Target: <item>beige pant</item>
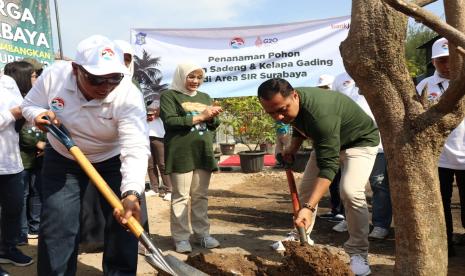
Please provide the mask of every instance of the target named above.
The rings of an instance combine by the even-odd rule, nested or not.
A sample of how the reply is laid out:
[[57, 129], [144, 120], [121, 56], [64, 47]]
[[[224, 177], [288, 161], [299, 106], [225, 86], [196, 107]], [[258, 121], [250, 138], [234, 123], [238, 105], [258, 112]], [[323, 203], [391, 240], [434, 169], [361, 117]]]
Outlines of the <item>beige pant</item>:
[[186, 173], [173, 173], [170, 175], [173, 189], [172, 193], [170, 219], [170, 223], [171, 235], [175, 242], [183, 240], [188, 240], [190, 236], [189, 219], [189, 196], [191, 199], [191, 206], [190, 213], [193, 233], [198, 237], [208, 236], [209, 232], [210, 226], [207, 214], [208, 206], [208, 189], [211, 176], [211, 172], [204, 170], [199, 169]]
[[[345, 251], [350, 255], [357, 254], [367, 255], [368, 251], [369, 216], [365, 193], [365, 187], [367, 183], [377, 155], [378, 147], [358, 147], [348, 149], [340, 152], [340, 160], [341, 174], [340, 189], [341, 199], [344, 205], [346, 218], [348, 224], [349, 240], [345, 242], [344, 247]], [[308, 201], [312, 189], [312, 185], [319, 172], [316, 161], [316, 153], [313, 151], [305, 169], [303, 177], [297, 188], [299, 195], [299, 200], [303, 203]], [[309, 234], [312, 230], [315, 222], [316, 214], [315, 214], [311, 225], [307, 231]]]

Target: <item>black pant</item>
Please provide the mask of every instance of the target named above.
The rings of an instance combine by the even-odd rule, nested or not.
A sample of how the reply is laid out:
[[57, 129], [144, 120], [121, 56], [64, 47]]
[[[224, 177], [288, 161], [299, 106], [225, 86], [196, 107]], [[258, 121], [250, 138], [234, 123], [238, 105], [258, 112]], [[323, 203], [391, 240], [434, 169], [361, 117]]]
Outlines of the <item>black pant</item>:
[[330, 185], [329, 189], [330, 193], [331, 211], [334, 215], [340, 214], [345, 215], [344, 208], [343, 204], [340, 197], [339, 186], [340, 181], [341, 177], [341, 170], [339, 169], [333, 180]]
[[447, 236], [449, 245], [452, 245], [453, 223], [452, 219], [451, 206], [451, 200], [453, 189], [454, 175], [458, 187], [461, 207], [461, 216], [462, 226], [465, 227], [465, 170], [457, 170], [439, 167], [439, 176], [441, 195], [443, 203], [446, 225]]
[[[80, 219], [83, 195], [89, 182], [88, 177], [75, 161], [65, 158], [51, 148], [46, 147], [42, 173], [42, 196], [43, 200], [38, 250], [38, 262], [37, 267], [39, 276], [76, 275], [76, 270], [79, 239]], [[103, 270], [105, 275], [136, 275], [137, 265], [137, 240], [131, 233], [126, 231], [112, 216], [112, 207], [99, 195], [105, 222], [104, 237]], [[119, 196], [122, 177], [120, 171], [121, 163], [118, 155], [105, 161], [93, 164], [114, 192]]]
[[1, 216], [1, 230], [0, 253], [4, 253], [8, 252], [9, 248], [15, 247], [18, 242], [20, 236], [21, 222], [21, 215], [23, 208], [23, 194], [24, 190], [23, 185], [22, 173], [20, 173], [5, 175], [0, 175], [0, 194]]
[[159, 173], [161, 176], [162, 180], [165, 187], [165, 191], [171, 193], [172, 191], [172, 187], [171, 180], [169, 175], [165, 174], [165, 169], [164, 146], [164, 142], [163, 138], [154, 137], [150, 136], [150, 142], [151, 156], [148, 162], [148, 174], [150, 181], [152, 190], [159, 193]]

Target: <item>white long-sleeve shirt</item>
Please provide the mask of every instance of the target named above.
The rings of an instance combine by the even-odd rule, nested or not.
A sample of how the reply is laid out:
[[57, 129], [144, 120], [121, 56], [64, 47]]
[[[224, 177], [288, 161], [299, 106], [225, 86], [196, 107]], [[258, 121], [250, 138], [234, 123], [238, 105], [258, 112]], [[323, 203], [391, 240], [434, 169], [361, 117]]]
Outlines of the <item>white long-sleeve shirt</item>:
[[[442, 152], [439, 159], [438, 167], [460, 170], [465, 170], [465, 120], [463, 120], [449, 135], [446, 141]], [[424, 79], [416, 87], [418, 93], [420, 94], [427, 84], [427, 95], [429, 100], [434, 101], [438, 99], [449, 86], [449, 80], [441, 77], [435, 71], [434, 75]]]
[[[26, 97], [22, 105], [23, 115], [27, 120], [31, 121], [41, 113], [47, 110], [52, 110], [69, 131], [72, 138], [77, 145], [92, 163], [104, 161], [120, 154], [121, 164], [122, 182], [120, 190], [122, 194], [128, 190], [135, 190], [142, 194], [145, 187], [145, 178], [150, 150], [149, 152], [148, 132], [146, 120], [146, 112], [142, 95], [126, 75], [123, 81], [104, 99], [86, 100], [82, 93], [77, 86], [76, 78], [72, 71], [71, 62], [61, 62], [54, 64], [42, 74]], [[74, 159], [68, 151], [61, 143], [49, 133], [47, 137], [52, 147], [59, 153], [70, 159]]]
[[14, 127], [16, 121], [10, 110], [12, 108], [21, 105], [23, 99], [17, 86], [15, 80], [8, 76], [4, 75], [0, 77], [0, 93], [1, 97], [0, 102], [0, 175], [15, 174], [21, 172], [23, 169], [23, 165], [21, 159], [19, 145], [19, 136]]
[[[346, 95], [352, 99], [355, 102], [364, 110], [367, 115], [371, 117], [376, 125], [377, 125], [376, 121], [372, 112], [364, 96], [359, 93], [359, 89], [356, 85], [355, 82], [347, 72], [345, 72], [336, 76], [336, 77], [332, 85], [332, 89], [336, 91]], [[378, 153], [384, 153], [384, 150], [380, 135], [380, 142], [378, 146]]]

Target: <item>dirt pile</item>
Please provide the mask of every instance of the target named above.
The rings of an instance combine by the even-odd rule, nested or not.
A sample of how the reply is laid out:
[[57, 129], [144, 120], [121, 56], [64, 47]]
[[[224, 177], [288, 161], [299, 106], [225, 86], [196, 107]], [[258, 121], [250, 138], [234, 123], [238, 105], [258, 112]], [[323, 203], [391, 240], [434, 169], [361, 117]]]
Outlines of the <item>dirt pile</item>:
[[295, 275], [341, 276], [346, 275], [353, 275], [353, 274], [348, 265], [341, 260], [327, 249], [323, 247], [309, 246], [302, 246], [298, 243], [294, 242], [283, 242], [284, 246], [286, 249], [283, 264], [278, 270], [283, 273], [290, 272]]
[[332, 276], [353, 275], [348, 266], [336, 256], [324, 248], [309, 246], [300, 246], [300, 244], [293, 242], [284, 242], [286, 250], [281, 263], [274, 263], [252, 255], [232, 254], [220, 254], [216, 253], [198, 254], [188, 258], [187, 263], [210, 275], [228, 276], [239, 275], [250, 276], [301, 275], [324, 276]]

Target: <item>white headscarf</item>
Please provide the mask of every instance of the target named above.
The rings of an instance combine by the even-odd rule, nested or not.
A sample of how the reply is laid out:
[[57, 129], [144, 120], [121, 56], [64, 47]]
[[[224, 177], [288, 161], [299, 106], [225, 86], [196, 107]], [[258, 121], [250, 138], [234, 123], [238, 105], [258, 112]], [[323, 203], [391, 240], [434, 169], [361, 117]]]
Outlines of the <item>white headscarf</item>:
[[[175, 90], [187, 95], [191, 96], [195, 96], [197, 93], [197, 91], [191, 91], [186, 88], [186, 86], [187, 76], [192, 72], [199, 69], [202, 70], [203, 75], [204, 77], [205, 73], [202, 67], [198, 65], [191, 62], [189, 62], [179, 63], [175, 71], [171, 85], [171, 89]], [[200, 84], [200, 86], [203, 82], [203, 79]]]
[[132, 46], [127, 41], [121, 40], [114, 40], [114, 43], [122, 50], [124, 54], [130, 54], [132, 58], [131, 57], [131, 61], [128, 67], [129, 68], [130, 76], [132, 77], [134, 73], [134, 51]]

